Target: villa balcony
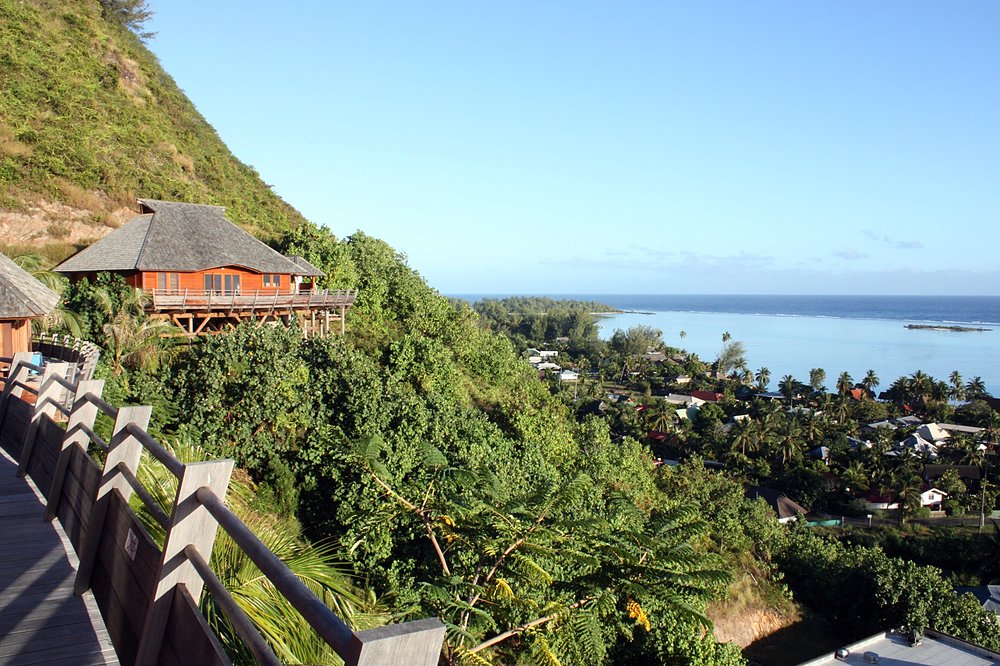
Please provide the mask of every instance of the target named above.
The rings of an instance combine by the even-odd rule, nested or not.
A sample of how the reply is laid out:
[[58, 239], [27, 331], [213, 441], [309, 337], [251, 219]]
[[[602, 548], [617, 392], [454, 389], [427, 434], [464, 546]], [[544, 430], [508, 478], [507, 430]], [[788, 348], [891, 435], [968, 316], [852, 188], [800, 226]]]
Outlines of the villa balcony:
[[158, 313], [243, 312], [251, 313], [264, 312], [292, 312], [313, 310], [324, 311], [335, 311], [352, 306], [357, 295], [357, 290], [314, 290], [297, 293], [282, 293], [272, 290], [247, 292], [235, 291], [173, 290], [151, 289], [151, 301], [147, 306], [148, 311]]
[[358, 291], [350, 290], [313, 290], [296, 293], [284, 293], [273, 290], [235, 291], [213, 291], [186, 289], [175, 290], [153, 289], [148, 291], [152, 298], [145, 308], [151, 317], [170, 320], [179, 327], [181, 336], [193, 337], [204, 334], [216, 334], [233, 328], [244, 322], [255, 322], [259, 326], [267, 323], [288, 324], [297, 320], [305, 337], [324, 336], [338, 332], [344, 334], [347, 312], [354, 303]]

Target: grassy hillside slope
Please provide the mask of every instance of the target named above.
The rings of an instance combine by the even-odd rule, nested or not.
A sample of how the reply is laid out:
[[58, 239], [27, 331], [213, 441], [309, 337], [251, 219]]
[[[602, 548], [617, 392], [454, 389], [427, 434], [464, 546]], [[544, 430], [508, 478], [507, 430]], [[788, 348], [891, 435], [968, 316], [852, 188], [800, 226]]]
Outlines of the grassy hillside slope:
[[[5, 243], [77, 242], [102, 236], [133, 209], [138, 196], [224, 205], [231, 219], [265, 238], [301, 223], [302, 215], [274, 194], [253, 169], [237, 160], [147, 48], [133, 34], [102, 17], [99, 0], [0, 0], [0, 213], [8, 214], [8, 228], [1, 232]], [[31, 220], [36, 225], [28, 238], [18, 235]]]

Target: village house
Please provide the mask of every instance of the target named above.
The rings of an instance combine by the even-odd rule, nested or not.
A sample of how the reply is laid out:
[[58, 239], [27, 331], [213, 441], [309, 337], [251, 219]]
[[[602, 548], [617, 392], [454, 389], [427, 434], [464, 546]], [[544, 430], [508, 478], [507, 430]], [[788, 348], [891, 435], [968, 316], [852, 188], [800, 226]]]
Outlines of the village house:
[[806, 509], [789, 498], [782, 492], [776, 489], [758, 486], [753, 486], [746, 489], [745, 496], [750, 500], [761, 498], [775, 511], [779, 524], [785, 524], [797, 520], [799, 516], [807, 513]]
[[15, 353], [32, 351], [31, 321], [45, 316], [54, 310], [60, 299], [59, 295], [41, 283], [5, 255], [0, 252], [0, 357], [11, 358]]
[[[899, 499], [890, 495], [881, 493], [876, 489], [871, 489], [864, 498], [866, 509], [870, 511], [879, 510], [899, 510]], [[924, 484], [921, 489], [920, 498], [920, 506], [928, 508], [932, 511], [941, 511], [942, 503], [948, 495], [937, 488]]]
[[354, 302], [355, 291], [323, 292], [313, 288], [313, 281], [324, 274], [301, 257], [285, 257], [226, 219], [223, 207], [139, 199], [140, 215], [99, 241], [63, 262], [54, 269], [76, 281], [105, 272], [120, 274], [130, 286], [150, 293], [149, 317], [171, 320], [188, 336], [223, 330], [244, 321], [285, 323], [297, 319], [307, 335], [331, 334], [331, 322], [339, 322], [343, 334], [345, 315]]

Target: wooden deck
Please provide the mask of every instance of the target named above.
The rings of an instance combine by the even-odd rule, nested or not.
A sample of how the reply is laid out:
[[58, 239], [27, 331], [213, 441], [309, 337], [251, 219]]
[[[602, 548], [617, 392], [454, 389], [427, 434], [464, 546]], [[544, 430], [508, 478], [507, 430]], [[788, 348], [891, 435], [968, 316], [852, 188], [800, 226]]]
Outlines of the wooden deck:
[[0, 666], [39, 664], [86, 666], [119, 663], [95, 602], [90, 594], [79, 597], [72, 595], [76, 570], [76, 557], [58, 522], [48, 523], [43, 520], [45, 508], [36, 490], [27, 480], [16, 478], [17, 464], [0, 448]]

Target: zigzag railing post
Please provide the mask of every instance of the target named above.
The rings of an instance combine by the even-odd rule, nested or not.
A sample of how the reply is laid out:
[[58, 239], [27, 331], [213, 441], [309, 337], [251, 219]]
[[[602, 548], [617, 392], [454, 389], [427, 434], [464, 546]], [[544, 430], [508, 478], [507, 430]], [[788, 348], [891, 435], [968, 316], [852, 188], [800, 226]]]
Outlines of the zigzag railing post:
[[18, 466], [17, 477], [23, 478], [26, 474], [33, 450], [39, 424], [43, 414], [51, 418], [55, 413], [60, 402], [61, 394], [64, 389], [53, 377], [58, 376], [64, 378], [71, 365], [67, 363], [49, 363], [45, 367], [42, 377], [40, 389], [35, 402], [32, 419], [25, 435]]
[[172, 516], [165, 539], [155, 591], [145, 619], [135, 662], [136, 666], [155, 666], [158, 660], [173, 599], [178, 585], [185, 585], [195, 603], [199, 600], [204, 584], [203, 580], [185, 554], [184, 549], [192, 545], [205, 560], [209, 560], [218, 530], [218, 523], [196, 497], [199, 488], [208, 487], [217, 497], [225, 497], [234, 464], [233, 460], [222, 460], [185, 464], [179, 483]]
[[91, 381], [80, 381], [77, 385], [65, 434], [47, 497], [45, 520], [50, 522], [56, 516], [68, 466], [74, 447], [78, 447], [85, 456], [88, 450], [90, 439], [84, 428], [92, 430], [99, 411], [97, 406], [84, 397], [89, 393], [101, 398], [104, 385], [104, 380], [93, 380]]
[[90, 580], [103, 530], [111, 491], [117, 489], [126, 501], [132, 496], [133, 488], [118, 470], [120, 463], [134, 475], [137, 473], [143, 445], [129, 433], [126, 428], [131, 422], [143, 429], [147, 428], [152, 410], [152, 406], [133, 406], [119, 408], [100, 483], [97, 490], [87, 529], [79, 555], [79, 567], [73, 592], [80, 596], [90, 588]]
[[32, 356], [31, 352], [18, 352], [13, 355], [0, 399], [0, 425], [1, 427], [6, 415], [8, 401], [12, 397], [21, 397], [23, 390], [20, 385], [27, 381], [29, 373], [29, 369], [25, 364], [30, 363]]

